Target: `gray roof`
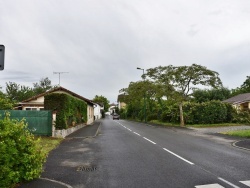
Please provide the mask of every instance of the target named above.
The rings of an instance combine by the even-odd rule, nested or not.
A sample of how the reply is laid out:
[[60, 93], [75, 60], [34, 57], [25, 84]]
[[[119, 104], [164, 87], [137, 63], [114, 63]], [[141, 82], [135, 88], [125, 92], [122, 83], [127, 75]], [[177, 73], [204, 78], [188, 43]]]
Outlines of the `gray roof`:
[[250, 93], [243, 93], [245, 94], [240, 94], [236, 96], [235, 96], [223, 101], [223, 102], [232, 103], [230, 104], [235, 104], [247, 102], [250, 102]]

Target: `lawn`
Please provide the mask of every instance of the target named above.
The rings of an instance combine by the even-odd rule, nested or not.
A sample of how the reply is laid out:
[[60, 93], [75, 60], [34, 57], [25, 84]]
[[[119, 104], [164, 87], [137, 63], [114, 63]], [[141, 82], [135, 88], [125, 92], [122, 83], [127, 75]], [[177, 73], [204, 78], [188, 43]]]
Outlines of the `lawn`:
[[225, 134], [232, 136], [236, 136], [246, 138], [250, 138], [250, 130], [239, 130], [237, 131], [232, 131], [224, 133]]
[[46, 155], [48, 155], [50, 151], [57, 147], [61, 142], [64, 139], [60, 138], [56, 138], [43, 136], [41, 137], [37, 137], [40, 138], [41, 142], [39, 143], [41, 144], [43, 149], [46, 153]]

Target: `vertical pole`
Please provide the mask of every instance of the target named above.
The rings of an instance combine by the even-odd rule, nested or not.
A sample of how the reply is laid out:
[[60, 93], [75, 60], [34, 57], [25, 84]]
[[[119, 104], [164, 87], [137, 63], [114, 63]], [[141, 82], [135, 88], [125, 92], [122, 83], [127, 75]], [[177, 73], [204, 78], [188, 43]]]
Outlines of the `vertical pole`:
[[[146, 90], [144, 93], [144, 121], [146, 124]], [[144, 74], [144, 68], [143, 70], [143, 76]], [[145, 77], [144, 79], [144, 85], [145, 83]]]

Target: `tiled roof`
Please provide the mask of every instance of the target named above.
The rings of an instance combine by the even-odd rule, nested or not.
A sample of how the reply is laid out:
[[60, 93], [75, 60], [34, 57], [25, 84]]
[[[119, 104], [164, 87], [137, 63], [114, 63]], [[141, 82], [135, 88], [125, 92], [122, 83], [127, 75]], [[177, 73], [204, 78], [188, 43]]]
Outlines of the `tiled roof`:
[[57, 91], [63, 91], [79, 99], [83, 100], [88, 103], [92, 105], [94, 104], [93, 101], [92, 101], [77, 94], [71, 91], [66, 89], [67, 88], [60, 87], [56, 87], [58, 88], [55, 88], [46, 92], [40, 94], [32, 97], [26, 100], [22, 101], [22, 103], [28, 102], [30, 101], [46, 95]]
[[250, 93], [243, 93], [245, 94], [240, 94], [238, 95], [223, 101], [224, 102], [230, 103], [234, 104], [247, 102], [250, 101]]

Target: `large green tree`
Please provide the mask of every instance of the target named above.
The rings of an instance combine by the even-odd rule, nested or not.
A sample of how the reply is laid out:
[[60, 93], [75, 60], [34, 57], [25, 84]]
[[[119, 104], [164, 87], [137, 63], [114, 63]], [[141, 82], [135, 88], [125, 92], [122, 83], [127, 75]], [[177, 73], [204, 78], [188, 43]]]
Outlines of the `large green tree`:
[[32, 89], [32, 88], [18, 84], [14, 82], [9, 82], [7, 83], [6, 84], [6, 95], [10, 100], [18, 102], [22, 101], [31, 97], [35, 94], [34, 93]]
[[100, 104], [104, 105], [104, 111], [107, 112], [110, 106], [109, 105], [109, 100], [105, 97], [101, 95], [99, 96], [100, 95], [96, 95], [92, 101]]
[[171, 65], [163, 67], [161, 66], [154, 68], [148, 69], [144, 77], [151, 79], [157, 83], [161, 84], [161, 86], [165, 88], [164, 94], [168, 99], [172, 99], [176, 101], [179, 105], [180, 117], [180, 125], [183, 126], [185, 125], [183, 113], [183, 102], [188, 100], [190, 95], [194, 89], [200, 85], [205, 86], [209, 86], [215, 88], [221, 87], [222, 85], [221, 81], [217, 72], [208, 69], [204, 66], [199, 65], [195, 64], [190, 65], [192, 66], [175, 66]]
[[250, 76], [247, 76], [246, 80], [244, 82], [241, 86], [236, 88], [237, 89], [232, 89], [232, 95], [230, 96], [235, 96], [239, 94], [246, 93], [250, 93]]
[[39, 94], [43, 93], [53, 88], [52, 83], [51, 85], [51, 80], [47, 77], [45, 78], [39, 79], [41, 80], [37, 83], [33, 83], [33, 88], [34, 86], [33, 90], [36, 95]]

